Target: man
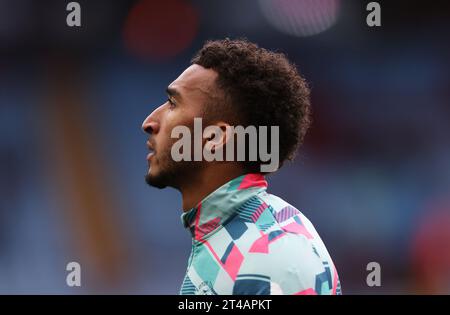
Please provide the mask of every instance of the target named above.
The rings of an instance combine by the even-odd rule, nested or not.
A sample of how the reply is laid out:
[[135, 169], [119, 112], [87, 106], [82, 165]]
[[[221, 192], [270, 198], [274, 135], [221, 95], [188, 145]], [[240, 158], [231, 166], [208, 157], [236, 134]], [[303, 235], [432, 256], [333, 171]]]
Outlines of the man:
[[[148, 184], [160, 188], [169, 186], [178, 189], [182, 195], [182, 222], [192, 235], [192, 251], [180, 294], [341, 294], [337, 271], [322, 241], [311, 223], [299, 210], [281, 199], [268, 193], [265, 173], [261, 171], [262, 158], [249, 160], [251, 147], [262, 143], [249, 142], [245, 147], [245, 159], [236, 159], [236, 154], [232, 154], [230, 159], [207, 161], [203, 159], [173, 159], [174, 147], [178, 140], [172, 131], [181, 126], [190, 130], [195, 129], [194, 120], [200, 118], [206, 124], [224, 132], [213, 137], [202, 135], [200, 148], [208, 148], [212, 152], [231, 147], [240, 148], [234, 144], [235, 136], [226, 132], [230, 126], [276, 126], [280, 135], [271, 144], [276, 146], [280, 168], [284, 161], [292, 159], [310, 124], [309, 90], [304, 80], [283, 54], [271, 52], [245, 40], [233, 40], [208, 41], [192, 60], [192, 65], [167, 87], [168, 100], [149, 115], [143, 123], [142, 129], [150, 135], [147, 145], [152, 152], [147, 156], [149, 168], [146, 180]], [[191, 145], [183, 148], [183, 154], [194, 154]]]

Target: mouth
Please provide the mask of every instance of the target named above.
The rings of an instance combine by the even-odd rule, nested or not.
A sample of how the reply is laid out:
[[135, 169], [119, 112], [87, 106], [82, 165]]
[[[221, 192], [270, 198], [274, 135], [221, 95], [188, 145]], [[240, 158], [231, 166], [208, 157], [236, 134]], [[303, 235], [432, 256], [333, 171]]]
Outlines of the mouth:
[[153, 144], [152, 146], [148, 140], [147, 142], [147, 147], [149, 151], [149, 153], [147, 155], [147, 160], [148, 160], [154, 155], [155, 155], [156, 152], [153, 146]]

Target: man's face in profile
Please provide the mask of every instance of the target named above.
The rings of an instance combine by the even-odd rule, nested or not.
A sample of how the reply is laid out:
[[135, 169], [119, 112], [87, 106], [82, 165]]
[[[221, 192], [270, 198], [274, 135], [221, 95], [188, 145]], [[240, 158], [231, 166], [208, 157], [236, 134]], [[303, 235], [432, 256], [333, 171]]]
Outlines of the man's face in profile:
[[195, 117], [202, 117], [204, 112], [203, 108], [207, 103], [215, 81], [217, 76], [217, 72], [195, 64], [188, 68], [174, 81], [167, 87], [168, 100], [152, 112], [144, 121], [142, 126], [143, 130], [150, 135], [147, 144], [151, 152], [147, 157], [149, 168], [146, 177], [146, 182], [150, 185], [160, 188], [171, 186], [177, 188], [184, 181], [188, 181], [191, 176], [199, 167], [199, 162], [182, 161], [176, 163], [171, 156], [171, 148], [177, 139], [171, 138], [172, 129], [177, 126], [187, 126], [192, 130]]

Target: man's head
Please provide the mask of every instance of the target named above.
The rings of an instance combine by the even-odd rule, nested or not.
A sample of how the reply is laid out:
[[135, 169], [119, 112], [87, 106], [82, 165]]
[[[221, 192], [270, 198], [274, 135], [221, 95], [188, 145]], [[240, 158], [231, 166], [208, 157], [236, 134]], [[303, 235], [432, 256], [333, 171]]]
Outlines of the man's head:
[[[195, 117], [199, 117], [209, 125], [252, 126], [279, 126], [279, 161], [281, 166], [285, 160], [292, 160], [298, 147], [301, 143], [310, 124], [310, 113], [309, 90], [305, 81], [299, 74], [295, 66], [289, 62], [283, 54], [271, 52], [245, 40], [234, 40], [226, 39], [218, 41], [208, 41], [192, 60], [192, 65], [183, 72], [168, 88], [168, 101], [156, 109], [143, 123], [143, 129], [151, 135], [149, 142], [155, 151], [149, 159], [150, 167], [146, 179], [148, 183], [157, 187], [173, 186], [178, 188], [181, 181], [185, 181], [207, 162], [175, 162], [171, 157], [171, 147], [177, 140], [171, 138], [171, 132], [174, 127], [182, 125], [192, 128]], [[235, 162], [228, 162], [249, 172], [257, 171], [260, 162]], [[203, 144], [209, 140], [204, 138]]]
[[189, 178], [189, 175], [194, 173], [200, 167], [200, 163], [184, 161], [176, 162], [172, 159], [171, 152], [172, 145], [175, 143], [176, 139], [171, 138], [172, 129], [178, 126], [186, 126], [192, 129], [193, 123], [195, 117], [202, 117], [205, 104], [213, 97], [212, 83], [216, 80], [217, 74], [215, 71], [196, 65], [191, 65], [174, 81], [169, 85], [166, 92], [168, 97], [167, 101], [152, 112], [145, 120], [142, 127], [150, 136], [147, 144], [152, 151], [147, 158], [150, 166], [145, 180], [151, 185], [161, 188], [168, 186], [178, 187], [180, 179]]

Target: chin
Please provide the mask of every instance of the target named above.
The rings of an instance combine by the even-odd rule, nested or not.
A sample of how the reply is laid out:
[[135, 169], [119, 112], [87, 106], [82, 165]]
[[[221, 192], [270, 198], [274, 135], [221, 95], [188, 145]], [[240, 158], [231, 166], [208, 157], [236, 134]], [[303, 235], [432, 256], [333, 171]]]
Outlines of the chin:
[[161, 189], [166, 188], [168, 185], [164, 179], [163, 176], [160, 176], [152, 174], [150, 172], [145, 176], [145, 180], [148, 185]]

